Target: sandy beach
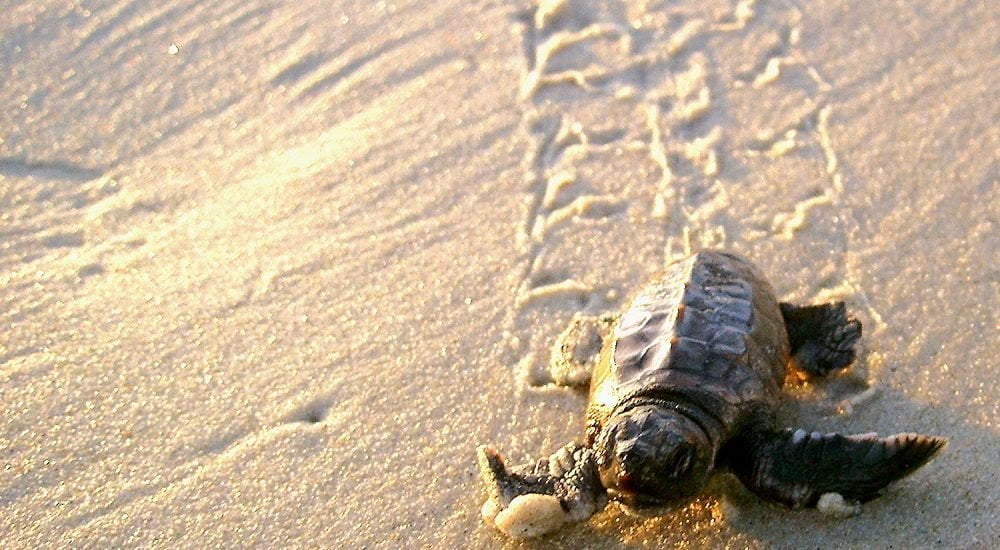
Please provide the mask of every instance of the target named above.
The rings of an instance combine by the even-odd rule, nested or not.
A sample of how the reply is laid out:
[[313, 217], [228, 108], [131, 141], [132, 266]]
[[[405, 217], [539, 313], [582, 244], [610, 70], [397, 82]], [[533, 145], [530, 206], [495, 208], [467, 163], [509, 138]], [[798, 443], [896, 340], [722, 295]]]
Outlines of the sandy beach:
[[[1000, 548], [1000, 401], [997, 389], [1000, 292], [1000, 9], [982, 1], [879, 2], [567, 0], [504, 2], [107, 0], [90, 2], [0, 1], [0, 412], [0, 548], [219, 547], [370, 548]], [[941, 456], [851, 518], [839, 520], [764, 504], [728, 476], [718, 476], [698, 500], [667, 516], [636, 519], [616, 507], [536, 541], [512, 542], [479, 518], [485, 494], [475, 465], [475, 446], [489, 442], [520, 463], [581, 437], [586, 394], [553, 385], [547, 369], [551, 346], [574, 314], [617, 312], [644, 281], [673, 260], [708, 247], [732, 250], [759, 264], [783, 299], [801, 303], [843, 300], [866, 328], [858, 361], [842, 375], [790, 388], [780, 414], [786, 425], [846, 433], [915, 431], [951, 439]]]

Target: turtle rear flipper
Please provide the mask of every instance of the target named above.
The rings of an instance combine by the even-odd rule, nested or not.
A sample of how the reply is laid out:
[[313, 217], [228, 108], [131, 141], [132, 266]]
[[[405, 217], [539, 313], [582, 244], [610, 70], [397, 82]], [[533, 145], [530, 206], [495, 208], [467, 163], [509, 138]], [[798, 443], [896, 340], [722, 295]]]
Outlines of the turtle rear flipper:
[[606, 315], [594, 316], [577, 313], [571, 319], [567, 326], [555, 341], [552, 347], [549, 365], [549, 374], [553, 383], [559, 386], [585, 388], [589, 385], [591, 376], [602, 349], [610, 334], [616, 319], [615, 315]]
[[854, 503], [865, 502], [879, 496], [887, 485], [908, 475], [932, 459], [947, 442], [943, 438], [907, 433], [881, 438], [874, 434], [850, 435], [811, 433], [802, 430], [756, 431], [731, 442], [722, 454], [729, 467], [746, 486], [761, 497], [793, 508], [816, 507], [826, 494], [836, 494], [846, 501]]
[[483, 517], [511, 537], [520, 538], [542, 535], [556, 529], [564, 523], [584, 521], [603, 508], [607, 502], [606, 491], [601, 484], [593, 452], [588, 448], [576, 444], [566, 446], [547, 458], [508, 469], [502, 456], [492, 448], [480, 446], [477, 450], [480, 473], [488, 491], [488, 499], [483, 508]]
[[853, 318], [848, 317], [844, 301], [803, 307], [781, 302], [780, 307], [784, 319], [795, 366], [812, 375], [823, 376], [833, 371], [845, 368], [853, 362], [856, 356], [855, 347], [856, 343], [861, 337], [862, 327], [860, 322]]

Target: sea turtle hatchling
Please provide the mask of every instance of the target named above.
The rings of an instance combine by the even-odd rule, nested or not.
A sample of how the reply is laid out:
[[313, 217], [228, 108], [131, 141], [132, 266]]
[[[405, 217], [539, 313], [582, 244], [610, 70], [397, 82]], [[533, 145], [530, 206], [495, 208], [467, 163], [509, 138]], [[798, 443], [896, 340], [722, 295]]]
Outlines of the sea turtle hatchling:
[[591, 378], [583, 444], [571, 444], [534, 463], [508, 468], [499, 452], [485, 445], [478, 448], [478, 464], [489, 495], [482, 511], [485, 519], [512, 538], [545, 534], [568, 522], [584, 521], [613, 501], [635, 511], [655, 511], [687, 501], [700, 491], [713, 471], [728, 470], [759, 497], [794, 508], [816, 507], [835, 513], [856, 513], [861, 503], [877, 497], [887, 485], [925, 465], [947, 442], [942, 438], [907, 433], [881, 438], [874, 434], [845, 435], [776, 428], [774, 414], [789, 363], [809, 375], [823, 375], [847, 367], [855, 358], [854, 346], [861, 334], [861, 323], [847, 316], [843, 302], [806, 306], [779, 303], [760, 271], [748, 261], [724, 252], [701, 252], [673, 264], [637, 294], [605, 339]]

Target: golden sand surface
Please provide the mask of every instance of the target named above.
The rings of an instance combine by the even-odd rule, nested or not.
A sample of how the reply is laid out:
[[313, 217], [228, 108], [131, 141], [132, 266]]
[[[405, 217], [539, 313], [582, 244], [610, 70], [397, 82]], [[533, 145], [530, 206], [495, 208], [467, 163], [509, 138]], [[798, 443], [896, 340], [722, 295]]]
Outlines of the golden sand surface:
[[[1000, 546], [998, 351], [1000, 182], [1000, 13], [991, 2], [543, 0], [539, 3], [438, 1], [100, 0], [0, 2], [0, 547], [35, 547], [651, 548], [992, 548]], [[847, 520], [770, 507], [722, 476], [690, 506], [659, 518], [633, 518], [612, 506], [591, 520], [533, 542], [511, 542], [479, 518], [484, 495], [475, 466], [475, 445], [493, 443], [517, 462], [545, 454], [580, 436], [585, 396], [548, 383], [548, 351], [574, 314], [614, 311], [663, 264], [702, 248], [727, 248], [753, 259], [789, 301], [844, 300], [865, 326], [863, 350], [852, 371], [830, 380], [792, 387], [781, 415], [789, 425], [838, 432], [922, 432], [951, 438], [942, 456]]]

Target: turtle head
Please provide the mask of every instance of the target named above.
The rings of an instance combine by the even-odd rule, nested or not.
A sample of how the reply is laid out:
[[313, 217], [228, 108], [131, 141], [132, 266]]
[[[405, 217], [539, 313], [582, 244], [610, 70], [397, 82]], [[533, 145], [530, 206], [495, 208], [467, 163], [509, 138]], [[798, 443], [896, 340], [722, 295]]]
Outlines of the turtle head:
[[698, 424], [680, 412], [655, 405], [642, 405], [617, 414], [608, 420], [597, 441], [599, 475], [611, 498], [636, 509], [660, 507], [688, 499], [699, 491], [707, 480], [714, 459], [714, 449], [709, 437]]

